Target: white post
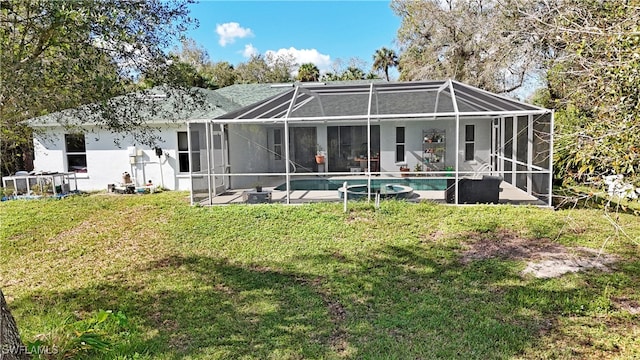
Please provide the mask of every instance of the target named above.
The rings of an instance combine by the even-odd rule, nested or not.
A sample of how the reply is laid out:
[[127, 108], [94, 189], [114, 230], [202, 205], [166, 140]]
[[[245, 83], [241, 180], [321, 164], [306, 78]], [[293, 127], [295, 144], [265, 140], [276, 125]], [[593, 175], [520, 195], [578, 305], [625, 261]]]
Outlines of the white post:
[[517, 153], [518, 121], [518, 116], [513, 116], [512, 121], [512, 155], [510, 160], [512, 165], [511, 169], [512, 175], [512, 185], [516, 187], [518, 183], [517, 180], [517, 166], [516, 162], [517, 158]]
[[206, 148], [207, 170], [207, 183], [208, 189], [209, 205], [212, 205], [212, 198], [215, 194], [215, 185], [212, 192], [211, 180], [212, 182], [211, 171], [212, 167], [215, 165], [212, 158], [211, 153], [211, 146], [210, 148], [211, 137], [210, 124], [204, 122], [205, 129], [205, 133], [206, 141], [205, 139]]
[[528, 144], [527, 149], [527, 192], [530, 196], [532, 193], [532, 175], [533, 153], [533, 140], [534, 142], [533, 133], [533, 115], [529, 115], [527, 122], [527, 140]]
[[285, 174], [286, 182], [286, 204], [290, 204], [290, 168], [289, 139], [289, 130], [288, 119], [293, 109], [297, 96], [300, 87], [296, 84], [289, 107], [285, 116], [284, 117], [284, 132], [285, 152], [285, 156], [286, 170]]
[[368, 176], [367, 177], [367, 189], [368, 193], [367, 200], [369, 203], [371, 199], [371, 138], [371, 111], [373, 92], [373, 84], [371, 82], [369, 92], [368, 108], [367, 121], [367, 172]]
[[452, 102], [455, 114], [455, 128], [456, 126], [455, 135], [455, 178], [454, 182], [455, 196], [455, 204], [458, 205], [459, 203], [459, 167], [460, 147], [459, 149], [460, 141], [460, 115], [457, 103], [457, 100], [451, 79], [449, 79], [449, 87], [452, 99]]
[[191, 156], [191, 141], [192, 143], [191, 136], [191, 123], [187, 122], [187, 136], [188, 144], [187, 142], [188, 147], [189, 167], [189, 181], [190, 183], [189, 187], [190, 189], [191, 205], [194, 205], [193, 179], [193, 166]]
[[548, 192], [549, 198], [548, 200], [549, 206], [553, 206], [552, 198], [553, 196], [552, 192], [553, 186], [553, 160], [554, 138], [554, 110], [552, 110], [550, 116], [549, 140], [550, 145], [549, 146], [549, 185]]
[[346, 180], [343, 184], [344, 193], [343, 200], [343, 212], [346, 213], [347, 211], [347, 203], [348, 199], [347, 184]]
[[502, 116], [500, 122], [500, 146], [499, 156], [500, 177], [501, 175], [504, 179], [505, 177], [505, 151], [506, 145], [505, 140], [506, 142], [505, 134], [507, 117]]
[[161, 182], [161, 186], [164, 190], [164, 181], [163, 172], [161, 156], [158, 157], [158, 158], [160, 170]]

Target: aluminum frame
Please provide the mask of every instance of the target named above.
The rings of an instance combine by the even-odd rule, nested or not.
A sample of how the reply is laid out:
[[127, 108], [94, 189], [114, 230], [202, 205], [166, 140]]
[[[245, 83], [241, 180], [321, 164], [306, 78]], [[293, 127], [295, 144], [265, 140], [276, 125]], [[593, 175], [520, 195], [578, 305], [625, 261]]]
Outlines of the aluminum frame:
[[[351, 85], [307, 84], [293, 84], [291, 90], [247, 107], [237, 110], [213, 119], [195, 119], [189, 123], [205, 123], [207, 134], [211, 133], [209, 127], [216, 123], [222, 126], [236, 124], [284, 124], [284, 147], [285, 173], [235, 173], [216, 174], [207, 168], [207, 176], [231, 176], [284, 175], [286, 180], [286, 203], [290, 204], [291, 157], [290, 153], [289, 128], [291, 124], [317, 124], [347, 121], [367, 123], [367, 169], [368, 199], [371, 200], [371, 180], [374, 175], [371, 171], [371, 126], [373, 121], [381, 122], [401, 119], [405, 121], [419, 121], [427, 119], [439, 119], [455, 121], [455, 148], [457, 153], [460, 149], [460, 119], [480, 117], [493, 119], [497, 119], [500, 130], [498, 153], [491, 151], [490, 158], [495, 157], [499, 162], [494, 165], [490, 173], [505, 173], [504, 165], [505, 161], [510, 162], [512, 181], [516, 185], [516, 173], [527, 173], [527, 192], [532, 193], [532, 173], [547, 175], [549, 179], [547, 194], [541, 194], [548, 197], [548, 206], [552, 206], [553, 142], [553, 132], [554, 114], [552, 110], [524, 103], [482, 90], [450, 79], [443, 81], [393, 83], [375, 83]], [[407, 92], [434, 93], [434, 109], [430, 112], [378, 114], [378, 94], [400, 94]], [[327, 94], [344, 96], [355, 95], [361, 96], [366, 94], [368, 100], [366, 114], [327, 116], [321, 98]], [[546, 115], [550, 115], [548, 154], [548, 169], [533, 165], [533, 128], [536, 120]], [[527, 116], [527, 163], [517, 161], [517, 120], [519, 116]], [[294, 112], [314, 100], [318, 100], [320, 112], [317, 116], [291, 116]], [[504, 156], [505, 139], [504, 124], [509, 117], [514, 123], [510, 137], [512, 153], [510, 158]], [[459, 204], [459, 191], [458, 186], [461, 174], [465, 174], [469, 171], [460, 171], [460, 159], [456, 153], [454, 170], [455, 204]], [[454, 111], [438, 111], [438, 107], [441, 103], [443, 92], [449, 96]], [[527, 171], [517, 171], [517, 165], [525, 166]], [[318, 174], [339, 175], [343, 173], [326, 172]], [[209, 141], [206, 141], [207, 153], [211, 151]], [[189, 149], [191, 153], [191, 138], [188, 130]], [[210, 198], [217, 195], [209, 188]], [[465, 105], [466, 110], [461, 110], [459, 104]], [[192, 204], [194, 200], [192, 188], [191, 194]], [[375, 103], [377, 112], [372, 111]], [[388, 175], [396, 172], [383, 172]], [[211, 162], [207, 161], [208, 168]]]

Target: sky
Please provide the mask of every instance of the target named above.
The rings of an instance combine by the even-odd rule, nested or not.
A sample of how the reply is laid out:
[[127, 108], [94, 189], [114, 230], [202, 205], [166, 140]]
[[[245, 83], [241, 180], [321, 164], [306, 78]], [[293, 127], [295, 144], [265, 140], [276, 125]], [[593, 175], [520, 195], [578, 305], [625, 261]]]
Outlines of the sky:
[[188, 32], [187, 36], [195, 40], [197, 44], [207, 50], [210, 58], [213, 62], [226, 61], [234, 65], [247, 61], [252, 54], [260, 54], [265, 55], [270, 52], [278, 54], [291, 53], [299, 64], [313, 62], [323, 72], [330, 71], [334, 62], [339, 59], [347, 67], [351, 58], [357, 58], [365, 63], [356, 64], [366, 72], [372, 69], [373, 55], [378, 48], [385, 47], [398, 51], [395, 39], [401, 20], [391, 10], [389, 1], [348, 1], [324, 0], [306, 1], [300, 0], [278, 1], [238, 1], [203, 0], [190, 6], [192, 16], [199, 20], [199, 27]]

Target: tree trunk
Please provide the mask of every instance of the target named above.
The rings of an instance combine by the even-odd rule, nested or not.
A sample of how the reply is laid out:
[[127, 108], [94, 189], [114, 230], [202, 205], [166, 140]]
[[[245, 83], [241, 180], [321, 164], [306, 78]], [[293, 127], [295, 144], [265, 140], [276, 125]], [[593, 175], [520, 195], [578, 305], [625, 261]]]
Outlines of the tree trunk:
[[0, 360], [22, 360], [31, 358], [22, 342], [20, 338], [18, 329], [15, 320], [9, 310], [2, 291], [0, 288]]

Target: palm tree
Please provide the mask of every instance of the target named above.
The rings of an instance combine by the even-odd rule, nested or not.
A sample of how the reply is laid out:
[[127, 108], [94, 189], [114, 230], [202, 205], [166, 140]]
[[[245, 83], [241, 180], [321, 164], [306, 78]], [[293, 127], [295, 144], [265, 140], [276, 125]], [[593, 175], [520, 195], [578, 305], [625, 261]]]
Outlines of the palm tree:
[[397, 67], [399, 64], [398, 58], [394, 50], [383, 47], [377, 50], [376, 51], [373, 57], [374, 61], [373, 66], [374, 70], [380, 70], [384, 72], [386, 80], [389, 81], [389, 67]]
[[318, 81], [320, 76], [320, 72], [318, 68], [315, 64], [311, 63], [305, 63], [300, 66], [298, 70], [297, 80], [304, 82]]
[[341, 75], [341, 80], [360, 80], [365, 79], [365, 74], [363, 70], [357, 67], [353, 66], [349, 66]]

